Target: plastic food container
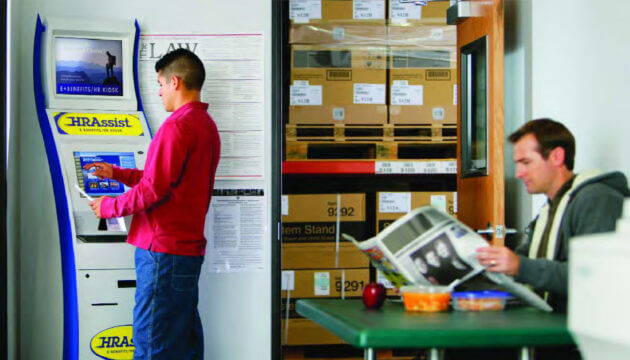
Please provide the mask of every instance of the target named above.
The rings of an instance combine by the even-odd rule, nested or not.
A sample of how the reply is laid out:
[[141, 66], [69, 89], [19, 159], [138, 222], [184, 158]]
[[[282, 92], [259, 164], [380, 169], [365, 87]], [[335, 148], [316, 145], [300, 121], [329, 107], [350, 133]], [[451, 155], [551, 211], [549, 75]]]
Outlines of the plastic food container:
[[402, 294], [404, 305], [406, 311], [431, 312], [438, 312], [448, 310], [450, 299], [450, 288], [445, 286], [405, 286], [400, 289]]
[[482, 311], [503, 310], [505, 306], [506, 300], [512, 296], [508, 293], [500, 291], [495, 291], [488, 290], [484, 291], [458, 292], [451, 293], [451, 300], [453, 308], [460, 311]]

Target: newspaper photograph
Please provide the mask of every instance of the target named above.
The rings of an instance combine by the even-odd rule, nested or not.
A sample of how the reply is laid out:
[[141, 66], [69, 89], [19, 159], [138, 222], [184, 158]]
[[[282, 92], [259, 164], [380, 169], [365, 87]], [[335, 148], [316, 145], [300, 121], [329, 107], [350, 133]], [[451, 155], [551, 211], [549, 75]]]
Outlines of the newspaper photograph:
[[476, 248], [490, 246], [486, 240], [462, 223], [449, 215], [431, 206], [425, 206], [413, 210], [394, 222], [374, 237], [360, 242], [350, 235], [344, 234], [342, 236], [353, 243], [370, 258], [371, 263], [396, 287], [407, 285], [437, 285], [448, 286], [452, 289], [469, 279], [481, 273], [492, 282], [501, 286], [513, 295], [530, 305], [545, 311], [552, 311], [551, 307], [541, 298], [527, 287], [514, 281], [511, 277], [504, 274], [485, 272], [485, 268], [476, 258]]

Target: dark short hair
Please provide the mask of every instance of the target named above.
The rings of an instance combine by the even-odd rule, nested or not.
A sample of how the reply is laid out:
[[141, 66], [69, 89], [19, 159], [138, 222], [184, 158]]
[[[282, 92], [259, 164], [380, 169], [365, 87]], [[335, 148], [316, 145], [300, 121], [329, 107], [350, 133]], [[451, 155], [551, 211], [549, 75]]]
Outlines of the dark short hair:
[[156, 62], [155, 67], [156, 72], [161, 72], [164, 77], [170, 82], [170, 77], [174, 75], [181, 78], [186, 88], [193, 90], [201, 90], [206, 76], [204, 66], [200, 59], [191, 51], [183, 48], [179, 48], [167, 53]]
[[575, 154], [575, 140], [572, 134], [563, 124], [548, 118], [542, 118], [529, 121], [522, 126], [508, 137], [509, 142], [514, 144], [527, 134], [532, 134], [536, 139], [538, 143], [538, 151], [544, 159], [548, 158], [550, 152], [555, 148], [560, 147], [564, 149], [565, 155], [564, 163], [569, 170], [573, 170]]

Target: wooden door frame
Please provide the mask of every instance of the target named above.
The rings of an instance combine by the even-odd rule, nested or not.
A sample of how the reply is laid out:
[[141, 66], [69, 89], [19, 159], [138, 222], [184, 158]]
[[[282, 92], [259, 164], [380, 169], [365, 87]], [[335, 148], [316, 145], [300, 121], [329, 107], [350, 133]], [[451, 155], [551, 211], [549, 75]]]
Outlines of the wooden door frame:
[[[505, 163], [504, 88], [504, 0], [471, 0], [478, 12], [475, 17], [465, 19], [457, 24], [457, 39], [463, 38], [464, 34], [474, 40], [488, 35], [488, 72], [488, 142], [493, 144], [488, 149], [488, 176], [493, 180], [490, 184], [485, 177], [465, 179], [471, 184], [465, 187], [461, 187], [461, 160], [458, 166], [458, 196], [460, 203], [468, 197], [473, 197], [474, 201], [483, 201], [493, 203], [491, 214], [480, 214], [478, 210], [468, 206], [459, 206], [458, 213], [458, 218], [471, 220], [466, 224], [475, 229], [484, 229], [488, 225], [481, 220], [483, 216], [494, 220], [492, 226], [496, 230], [497, 226], [501, 226], [505, 229]], [[461, 128], [461, 107], [462, 101], [458, 101], [458, 139], [462, 139]], [[497, 237], [496, 231], [492, 236], [491, 242], [495, 245], [503, 245], [505, 236]], [[461, 67], [458, 65], [458, 86], [460, 97], [463, 92], [461, 85]], [[458, 41], [457, 54], [458, 63], [461, 58], [461, 49]], [[461, 157], [461, 141], [458, 141], [457, 149], [458, 157]], [[490, 25], [481, 20], [496, 17]], [[467, 188], [466, 193], [462, 193], [461, 188]], [[494, 74], [500, 69], [500, 77]]]

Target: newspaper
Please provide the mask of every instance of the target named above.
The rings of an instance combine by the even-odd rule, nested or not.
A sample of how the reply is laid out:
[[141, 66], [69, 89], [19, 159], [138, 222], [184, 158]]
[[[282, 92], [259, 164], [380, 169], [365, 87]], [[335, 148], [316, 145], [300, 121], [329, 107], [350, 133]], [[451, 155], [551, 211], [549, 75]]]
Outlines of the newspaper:
[[476, 258], [476, 248], [489, 246], [488, 242], [461, 222], [431, 206], [425, 206], [413, 210], [390, 225], [374, 237], [360, 242], [348, 234], [342, 234], [345, 239], [351, 241], [370, 258], [373, 265], [396, 287], [407, 285], [444, 285], [453, 288], [482, 272], [486, 278], [499, 285], [526, 303], [544, 311], [552, 311], [551, 307], [541, 298], [527, 287], [514, 281], [512, 277], [499, 273], [485, 272], [485, 268]]

